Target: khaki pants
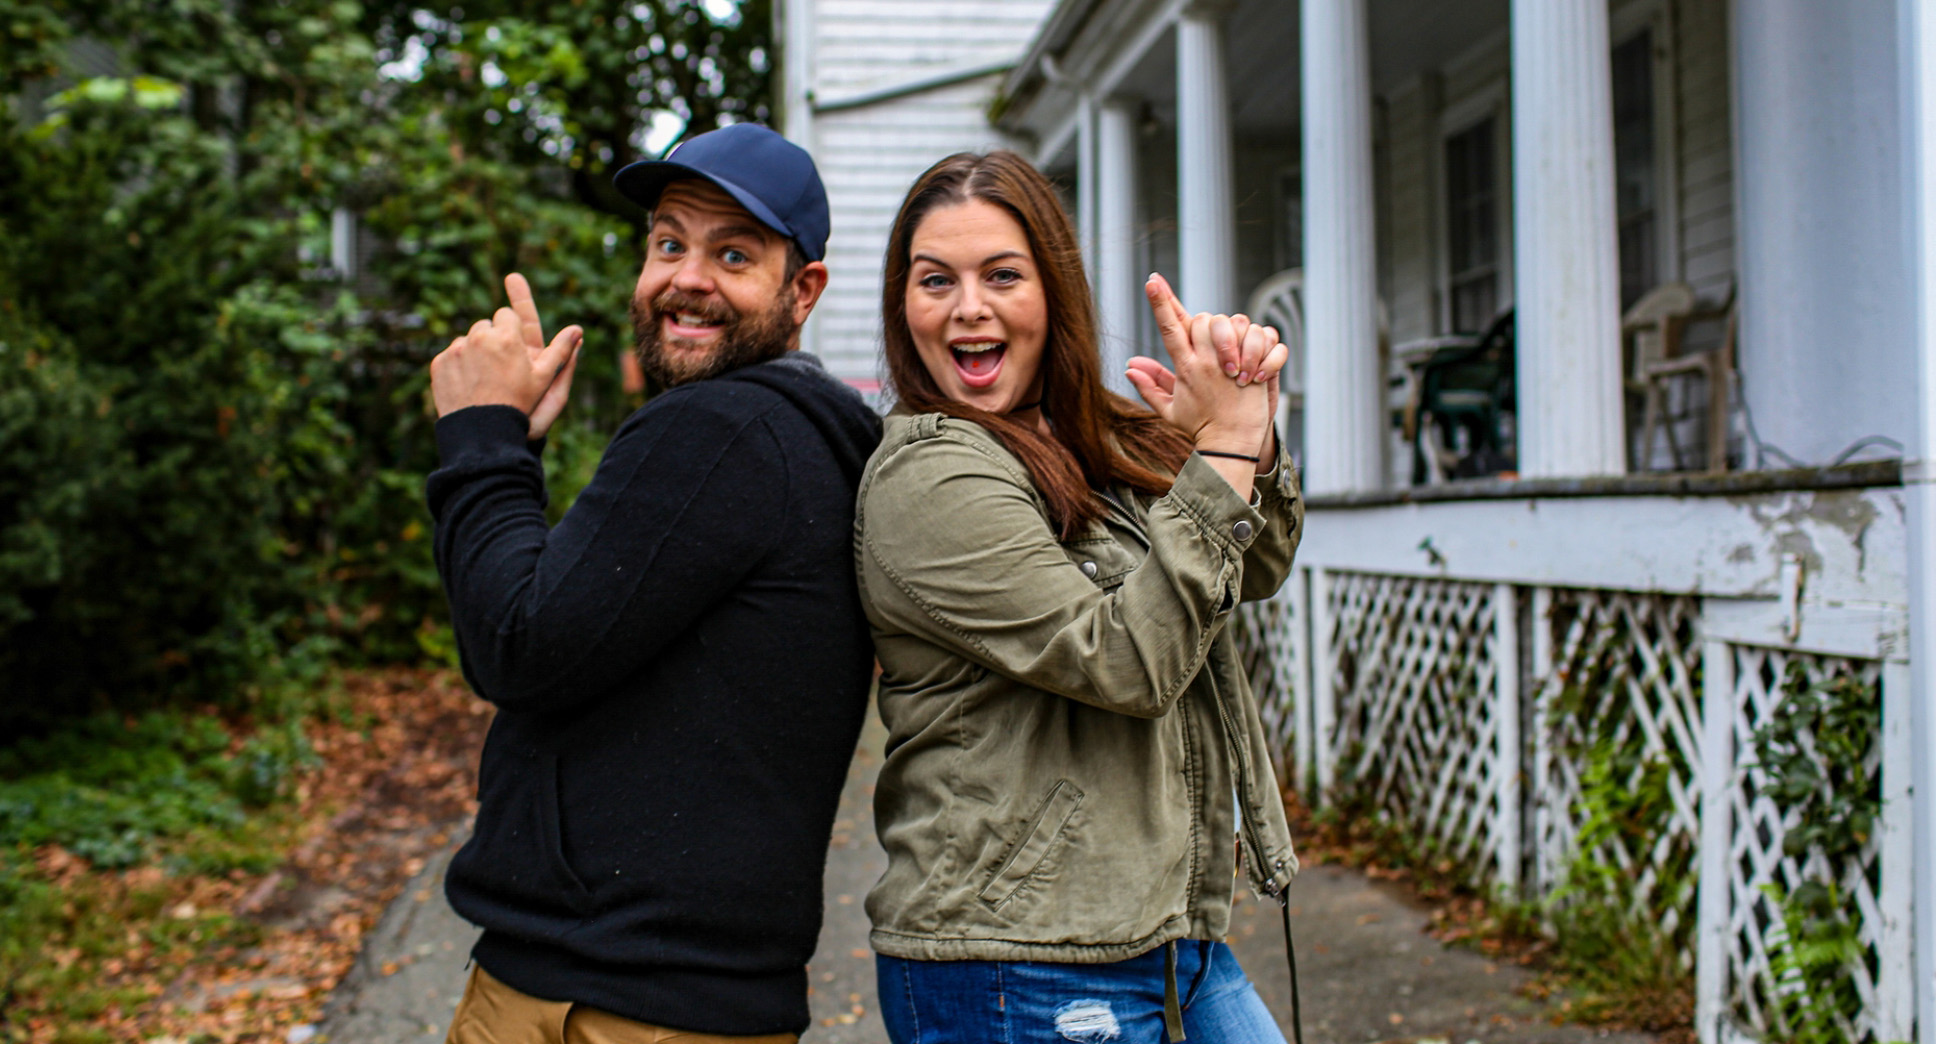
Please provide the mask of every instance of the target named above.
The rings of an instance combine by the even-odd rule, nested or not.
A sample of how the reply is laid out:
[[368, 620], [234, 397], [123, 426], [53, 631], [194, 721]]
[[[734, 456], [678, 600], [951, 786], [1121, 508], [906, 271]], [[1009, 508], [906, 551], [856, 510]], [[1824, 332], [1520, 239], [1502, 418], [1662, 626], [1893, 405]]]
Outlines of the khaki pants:
[[724, 1036], [671, 1029], [646, 1024], [574, 1003], [544, 1001], [525, 994], [492, 977], [473, 962], [470, 977], [446, 1038], [446, 1044], [798, 1044], [797, 1035]]

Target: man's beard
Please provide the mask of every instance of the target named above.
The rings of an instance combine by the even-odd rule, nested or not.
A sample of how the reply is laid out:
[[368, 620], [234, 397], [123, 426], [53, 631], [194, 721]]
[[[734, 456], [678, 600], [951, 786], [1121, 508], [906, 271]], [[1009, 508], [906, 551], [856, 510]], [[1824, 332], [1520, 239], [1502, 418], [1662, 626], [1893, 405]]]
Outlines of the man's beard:
[[[669, 288], [646, 305], [635, 295], [630, 306], [637, 356], [648, 382], [666, 388], [714, 377], [739, 368], [781, 357], [788, 350], [797, 327], [792, 323], [793, 299], [783, 292], [765, 313], [742, 314], [718, 298], [696, 298]], [[698, 355], [684, 338], [673, 338], [673, 351], [669, 351], [661, 321], [663, 316], [686, 312], [721, 324], [715, 346], [710, 352]]]

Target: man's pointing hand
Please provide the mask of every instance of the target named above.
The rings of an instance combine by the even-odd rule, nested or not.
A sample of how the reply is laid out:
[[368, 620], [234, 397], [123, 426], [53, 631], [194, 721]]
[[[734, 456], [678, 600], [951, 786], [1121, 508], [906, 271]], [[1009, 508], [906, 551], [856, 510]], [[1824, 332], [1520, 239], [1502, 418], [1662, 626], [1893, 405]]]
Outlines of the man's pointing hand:
[[575, 325], [565, 328], [546, 346], [543, 341], [541, 322], [526, 279], [514, 273], [505, 280], [511, 306], [499, 309], [491, 320], [479, 320], [466, 335], [457, 338], [431, 362], [432, 395], [439, 417], [470, 406], [508, 404], [529, 416], [528, 439], [543, 438], [566, 404], [583, 331]]

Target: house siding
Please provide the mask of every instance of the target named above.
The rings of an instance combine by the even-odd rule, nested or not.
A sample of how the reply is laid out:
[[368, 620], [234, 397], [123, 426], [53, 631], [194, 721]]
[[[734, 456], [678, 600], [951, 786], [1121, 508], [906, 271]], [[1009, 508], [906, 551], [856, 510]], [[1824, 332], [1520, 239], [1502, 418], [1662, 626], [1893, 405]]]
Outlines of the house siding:
[[816, 95], [822, 102], [839, 95], [907, 83], [942, 71], [984, 63], [1016, 60], [1052, 4], [1044, 0], [924, 0], [913, 15], [906, 0], [813, 0], [816, 31]]

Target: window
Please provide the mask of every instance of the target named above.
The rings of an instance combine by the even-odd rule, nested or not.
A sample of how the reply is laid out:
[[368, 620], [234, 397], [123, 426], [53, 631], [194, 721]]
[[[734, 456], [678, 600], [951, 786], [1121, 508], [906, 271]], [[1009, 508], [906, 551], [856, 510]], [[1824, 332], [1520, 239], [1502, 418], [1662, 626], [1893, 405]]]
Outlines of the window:
[[1660, 282], [1659, 191], [1654, 104], [1653, 33], [1650, 27], [1614, 48], [1611, 55], [1616, 193], [1621, 306], [1624, 311]]
[[1448, 259], [1448, 302], [1452, 329], [1458, 331], [1484, 331], [1498, 309], [1500, 298], [1500, 198], [1495, 157], [1495, 117], [1489, 117], [1445, 139], [1446, 207]]

